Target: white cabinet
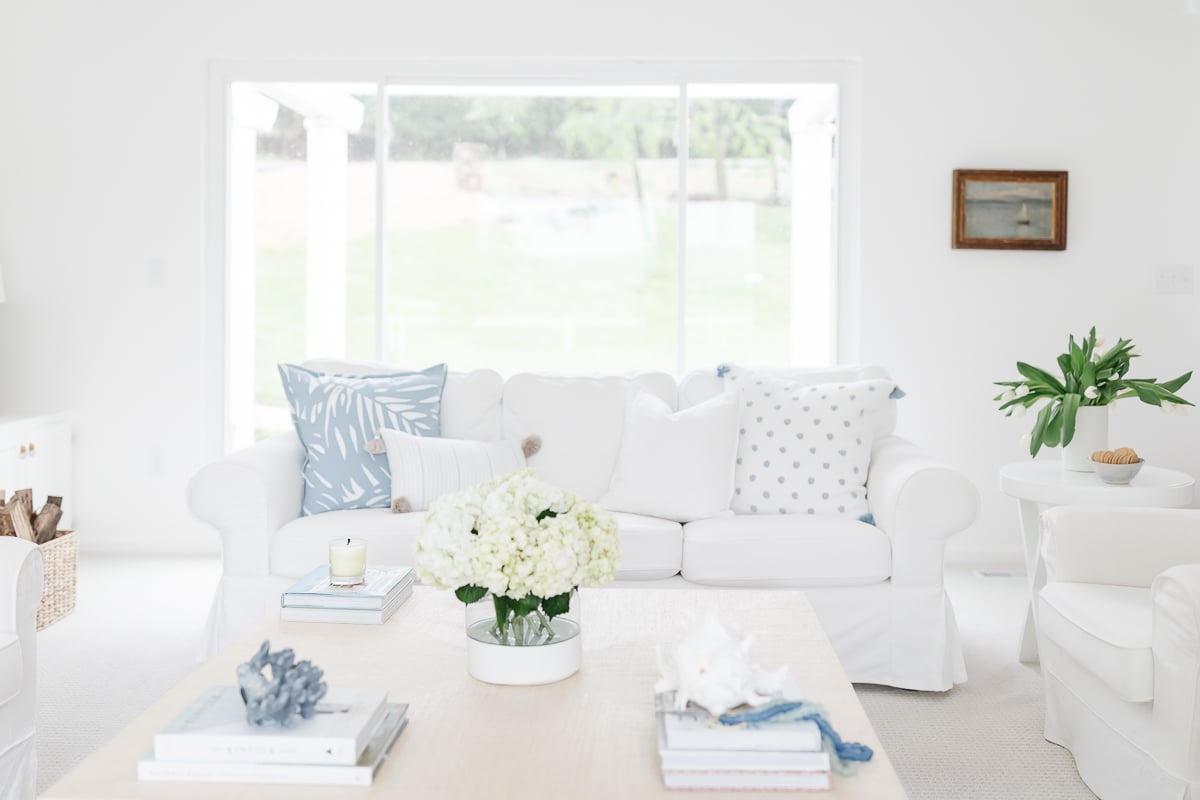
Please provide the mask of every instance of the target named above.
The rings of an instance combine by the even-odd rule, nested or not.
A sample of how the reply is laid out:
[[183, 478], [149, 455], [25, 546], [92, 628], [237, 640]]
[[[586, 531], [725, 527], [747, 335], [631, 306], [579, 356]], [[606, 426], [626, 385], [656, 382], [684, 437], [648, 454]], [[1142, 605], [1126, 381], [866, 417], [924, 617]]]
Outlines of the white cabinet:
[[72, 429], [68, 418], [58, 415], [33, 417], [0, 417], [0, 486], [10, 499], [14, 491], [24, 488], [33, 488], [35, 511], [40, 509], [48, 494], [64, 497], [64, 514], [59, 528], [70, 527], [74, 497], [72, 493]]

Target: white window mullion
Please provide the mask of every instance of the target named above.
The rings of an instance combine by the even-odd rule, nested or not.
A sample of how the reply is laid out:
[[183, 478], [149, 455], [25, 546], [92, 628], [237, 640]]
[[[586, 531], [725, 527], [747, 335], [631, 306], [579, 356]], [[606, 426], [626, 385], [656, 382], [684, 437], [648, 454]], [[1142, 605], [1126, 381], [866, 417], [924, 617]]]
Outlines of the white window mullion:
[[688, 95], [686, 83], [680, 83], [679, 99], [677, 158], [678, 162], [677, 213], [677, 274], [676, 289], [677, 293], [676, 310], [677, 314], [676, 329], [677, 342], [676, 369], [677, 376], [683, 376], [686, 363], [686, 309], [687, 267], [687, 212], [688, 182], [687, 178], [689, 155]]
[[386, 216], [387, 202], [387, 182], [386, 177], [389, 154], [390, 128], [388, 116], [387, 80], [380, 80], [377, 87], [375, 126], [376, 190], [375, 291], [374, 359], [381, 363], [384, 359], [385, 313], [385, 290], [386, 246], [388, 229]]

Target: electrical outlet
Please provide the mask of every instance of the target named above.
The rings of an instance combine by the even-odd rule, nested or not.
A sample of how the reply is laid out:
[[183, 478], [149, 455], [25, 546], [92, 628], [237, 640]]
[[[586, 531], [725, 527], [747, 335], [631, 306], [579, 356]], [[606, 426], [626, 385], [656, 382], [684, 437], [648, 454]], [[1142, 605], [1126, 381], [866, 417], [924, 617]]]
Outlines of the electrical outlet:
[[1188, 265], [1160, 265], [1155, 269], [1154, 284], [1154, 293], [1161, 295], [1192, 295], [1194, 290], [1194, 268]]
[[147, 466], [149, 475], [154, 476], [162, 476], [164, 473], [164, 454], [161, 448], [155, 447], [149, 449], [148, 454]]
[[155, 257], [148, 260], [146, 266], [146, 278], [147, 286], [151, 288], [160, 288], [164, 285], [165, 279], [165, 263], [163, 259]]

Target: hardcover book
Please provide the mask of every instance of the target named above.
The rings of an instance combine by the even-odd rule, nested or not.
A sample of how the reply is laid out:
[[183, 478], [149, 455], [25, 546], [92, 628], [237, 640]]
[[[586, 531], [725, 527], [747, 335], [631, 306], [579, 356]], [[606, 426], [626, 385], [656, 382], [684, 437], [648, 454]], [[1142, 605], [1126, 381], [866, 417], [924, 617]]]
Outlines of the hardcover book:
[[282, 621], [363, 624], [384, 624], [411, 595], [413, 590], [411, 583], [389, 598], [388, 603], [381, 609], [358, 609], [324, 608], [300, 606], [284, 606], [281, 610]]
[[664, 722], [665, 716], [660, 714], [658, 722], [658, 743], [662, 770], [681, 772], [758, 772], [769, 771], [792, 772], [829, 772], [831, 768], [830, 754], [824, 750], [812, 751], [801, 751], [672, 749], [668, 748]]
[[321, 565], [291, 586], [281, 597], [281, 606], [286, 607], [302, 607], [377, 610], [384, 608], [390, 596], [411, 583], [414, 578], [411, 567], [402, 566], [380, 566], [368, 567], [365, 571], [363, 583], [355, 586], [334, 586], [329, 582], [328, 565]]
[[247, 722], [244, 702], [237, 686], [215, 686], [210, 688], [180, 715], [155, 736], [154, 751], [156, 760], [272, 764], [355, 765], [386, 711], [386, 691], [382, 689], [330, 689], [317, 707], [318, 713], [310, 719], [298, 719], [292, 727], [254, 727]]
[[280, 764], [250, 762], [222, 762], [166, 761], [152, 752], [138, 762], [138, 779], [147, 781], [220, 782], [360, 786], [369, 786], [399, 735], [407, 724], [407, 704], [388, 704], [383, 717], [357, 762], [352, 765]]

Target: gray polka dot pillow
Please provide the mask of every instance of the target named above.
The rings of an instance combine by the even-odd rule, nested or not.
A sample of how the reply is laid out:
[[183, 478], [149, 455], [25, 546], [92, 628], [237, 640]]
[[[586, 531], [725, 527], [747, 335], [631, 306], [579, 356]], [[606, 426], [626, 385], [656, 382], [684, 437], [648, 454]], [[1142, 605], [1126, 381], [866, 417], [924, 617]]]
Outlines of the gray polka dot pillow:
[[724, 373], [725, 389], [740, 388], [739, 436], [732, 511], [743, 514], [820, 514], [858, 518], [868, 513], [866, 482], [873, 437], [872, 416], [884, 406], [897, 384], [881, 379], [808, 385], [733, 366]]

